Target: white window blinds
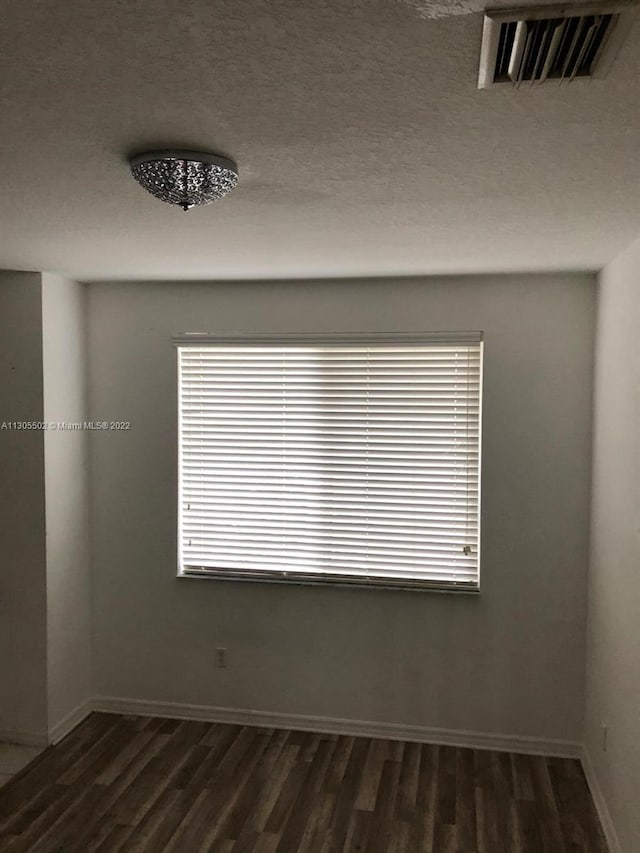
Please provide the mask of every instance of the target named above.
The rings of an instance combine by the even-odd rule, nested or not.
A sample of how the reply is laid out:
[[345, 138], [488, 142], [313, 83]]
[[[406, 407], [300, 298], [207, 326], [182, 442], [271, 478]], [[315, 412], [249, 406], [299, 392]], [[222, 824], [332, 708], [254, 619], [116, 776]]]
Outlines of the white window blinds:
[[477, 589], [479, 580], [479, 475], [482, 342], [478, 333], [405, 340], [318, 340], [178, 343], [179, 375], [179, 554], [181, 574], [248, 578]]

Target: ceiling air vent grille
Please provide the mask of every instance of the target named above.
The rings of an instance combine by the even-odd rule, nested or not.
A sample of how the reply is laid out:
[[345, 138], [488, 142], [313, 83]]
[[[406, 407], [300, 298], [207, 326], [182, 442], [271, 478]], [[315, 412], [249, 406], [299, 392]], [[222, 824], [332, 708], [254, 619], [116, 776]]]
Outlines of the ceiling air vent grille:
[[628, 27], [628, 16], [634, 7], [627, 4], [614, 6], [588, 5], [568, 7], [549, 6], [533, 9], [486, 12], [478, 88], [486, 88], [495, 84], [508, 83], [518, 86], [554, 80], [567, 81], [602, 76], [610, 64]]

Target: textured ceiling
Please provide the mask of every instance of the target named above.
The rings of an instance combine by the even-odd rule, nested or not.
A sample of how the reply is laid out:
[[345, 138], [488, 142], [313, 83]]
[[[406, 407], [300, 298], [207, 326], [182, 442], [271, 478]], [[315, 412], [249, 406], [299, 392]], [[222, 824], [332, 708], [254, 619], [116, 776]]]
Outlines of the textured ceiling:
[[[640, 74], [639, 17], [606, 80], [519, 90], [503, 87], [478, 92], [476, 84], [482, 17], [474, 0], [241, 0], [3, 0], [0, 27], [0, 267], [52, 270], [85, 279], [132, 278], [256, 278], [600, 268], [640, 233], [640, 114], [637, 85]], [[125, 155], [143, 147], [182, 146], [215, 150], [238, 160], [241, 186], [224, 201], [185, 214], [151, 198], [129, 177]]]

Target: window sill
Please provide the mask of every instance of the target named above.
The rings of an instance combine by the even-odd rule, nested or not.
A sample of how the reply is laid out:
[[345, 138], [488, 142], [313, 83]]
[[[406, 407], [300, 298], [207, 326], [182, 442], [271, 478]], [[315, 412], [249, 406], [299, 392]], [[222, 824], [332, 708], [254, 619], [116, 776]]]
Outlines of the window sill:
[[476, 596], [480, 594], [480, 589], [479, 585], [465, 584], [453, 585], [427, 581], [423, 582], [399, 581], [391, 582], [387, 579], [378, 579], [371, 581], [366, 581], [359, 578], [335, 578], [323, 579], [315, 577], [293, 574], [264, 574], [233, 572], [184, 571], [177, 574], [177, 579], [244, 582], [268, 584], [279, 584], [341, 588], [350, 588], [374, 590], [447, 593], [458, 595], [471, 595]]

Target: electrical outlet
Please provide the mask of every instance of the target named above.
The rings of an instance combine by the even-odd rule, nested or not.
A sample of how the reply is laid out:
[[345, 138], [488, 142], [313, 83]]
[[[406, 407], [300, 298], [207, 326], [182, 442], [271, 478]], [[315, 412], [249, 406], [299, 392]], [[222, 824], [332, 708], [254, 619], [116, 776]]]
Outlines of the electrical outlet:
[[227, 668], [227, 649], [222, 647], [215, 648], [215, 666], [218, 668]]
[[605, 753], [607, 751], [608, 731], [607, 723], [603, 722], [601, 726], [602, 744], [602, 749]]

